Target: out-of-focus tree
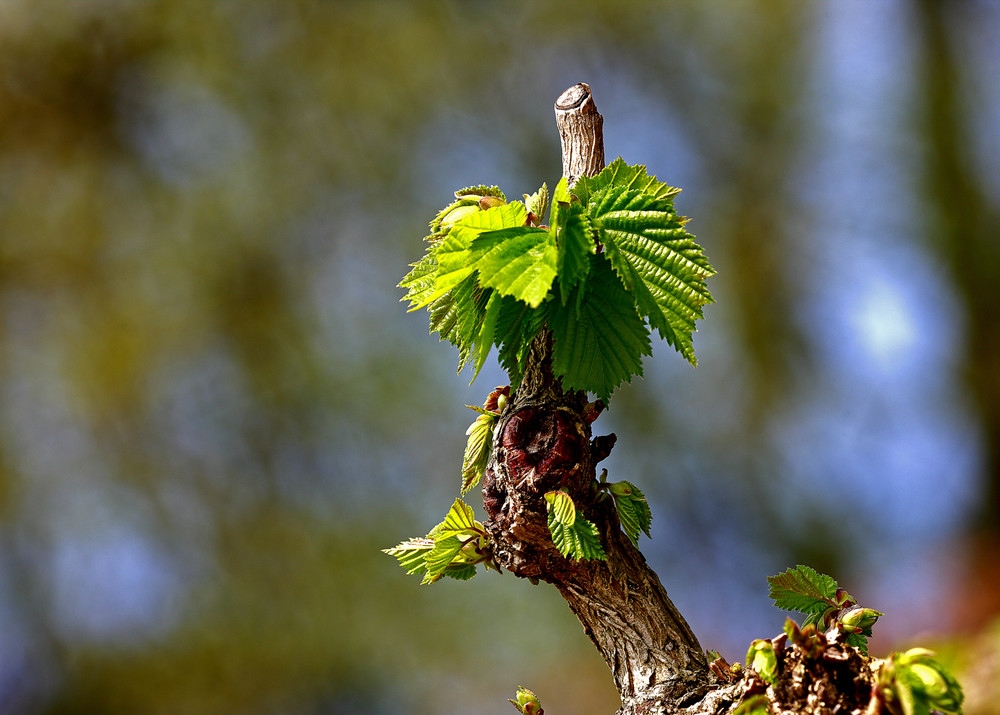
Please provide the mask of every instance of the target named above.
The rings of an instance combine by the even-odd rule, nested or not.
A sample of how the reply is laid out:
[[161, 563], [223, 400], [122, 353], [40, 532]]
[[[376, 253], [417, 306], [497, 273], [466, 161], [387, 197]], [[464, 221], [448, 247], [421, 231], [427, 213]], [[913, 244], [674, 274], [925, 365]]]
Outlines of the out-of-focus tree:
[[[845, 244], [831, 217], [856, 233], [898, 221], [888, 201], [874, 207], [842, 188], [885, 179], [914, 220], [894, 233], [959, 306], [941, 313], [964, 342], [935, 368], [962, 382], [964, 399], [943, 387], [942, 425], [955, 413], [978, 435], [983, 468], [964, 453], [937, 489], [960, 519], [969, 503], [983, 504], [979, 523], [996, 531], [1000, 392], [997, 383], [995, 162], [997, 101], [990, 82], [997, 11], [985, 3], [903, 3], [890, 11], [831, 3], [753, 2], [725, 7], [697, 2], [518, 3], [127, 0], [11, 0], [0, 5], [0, 396], [0, 709], [27, 712], [434, 712], [432, 695], [448, 684], [456, 711], [504, 712], [512, 684], [483, 672], [551, 683], [541, 697], [553, 710], [602, 712], [614, 707], [600, 662], [554, 595], [493, 579], [402, 609], [415, 596], [379, 549], [424, 526], [455, 486], [467, 416], [456, 411], [450, 355], [403, 313], [390, 289], [421, 252], [422, 221], [458, 187], [498, 176], [514, 196], [560, 174], [550, 103], [569, 83], [590, 81], [606, 119], [607, 149], [686, 189], [677, 201], [720, 272], [695, 374], [657, 367], [621, 394], [610, 418], [629, 441], [614, 466], [658, 501], [653, 559], [684, 613], [688, 602], [707, 603], [692, 625], [733, 649], [760, 628], [752, 603], [740, 626], [733, 611], [744, 583], [761, 593], [761, 578], [797, 558], [840, 575], [886, 565], [864, 547], [903, 538], [890, 526], [909, 503], [868, 505], [847, 519], [841, 500], [854, 501], [864, 464], [831, 458], [829, 444], [866, 456], [869, 433], [896, 453], [916, 450], [889, 385], [885, 402], [856, 408], [844, 356], [827, 348], [852, 340], [815, 303], [852, 301], [859, 255], [880, 242]], [[831, 159], [844, 150], [828, 116], [847, 109], [824, 93], [827, 72], [849, 57], [877, 77], [888, 112], [863, 149], [881, 158], [913, 147], [896, 179]], [[843, 39], [870, 26], [903, 58], [887, 75]], [[665, 383], [698, 396], [703, 409], [694, 416], [658, 397]], [[455, 634], [442, 626], [449, 613], [496, 615]], [[825, 410], [835, 416], [833, 436], [802, 430], [786, 435]], [[917, 548], [929, 552], [959, 528], [949, 521]], [[527, 654], [518, 639], [551, 628], [548, 644]], [[486, 374], [460, 398], [478, 404], [494, 378]], [[952, 499], [973, 474], [993, 491]], [[708, 586], [706, 571], [727, 566], [725, 587]]]

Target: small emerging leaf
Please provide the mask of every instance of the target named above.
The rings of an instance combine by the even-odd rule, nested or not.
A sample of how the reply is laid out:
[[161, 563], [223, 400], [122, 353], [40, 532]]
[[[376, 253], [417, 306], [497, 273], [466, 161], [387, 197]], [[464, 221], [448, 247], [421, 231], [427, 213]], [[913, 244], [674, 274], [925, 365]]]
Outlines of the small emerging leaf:
[[602, 546], [597, 528], [592, 522], [578, 515], [571, 498], [565, 492], [557, 491], [545, 494], [548, 510], [547, 520], [553, 543], [562, 555], [573, 560], [605, 560], [606, 556]]
[[538, 220], [543, 217], [548, 205], [549, 197], [549, 192], [546, 183], [543, 183], [537, 192], [531, 195], [524, 194], [524, 203], [527, 211], [535, 215]]
[[747, 655], [747, 666], [751, 668], [765, 681], [770, 684], [774, 683], [777, 677], [777, 656], [773, 644], [770, 640], [758, 639], [751, 643]]
[[651, 538], [650, 530], [652, 515], [649, 505], [642, 491], [629, 481], [621, 481], [610, 485], [610, 489], [622, 527], [634, 545], [638, 546], [638, 536], [641, 531]]
[[533, 692], [519, 685], [516, 695], [516, 699], [507, 699], [523, 715], [543, 715], [544, 712], [537, 697]]
[[560, 491], [554, 491], [546, 494], [545, 497], [549, 511], [553, 514], [555, 519], [561, 524], [569, 527], [573, 526], [576, 519], [576, 512], [575, 505], [570, 497], [566, 492]]
[[485, 413], [478, 416], [467, 430], [468, 439], [463, 459], [461, 492], [463, 496], [479, 482], [487, 466], [491, 449], [492, 431], [496, 419], [492, 414]]

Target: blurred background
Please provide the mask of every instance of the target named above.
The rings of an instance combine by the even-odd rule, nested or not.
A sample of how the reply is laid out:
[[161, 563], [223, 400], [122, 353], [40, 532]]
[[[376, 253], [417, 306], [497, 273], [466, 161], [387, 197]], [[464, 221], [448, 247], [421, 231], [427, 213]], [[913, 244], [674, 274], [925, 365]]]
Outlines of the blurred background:
[[586, 80], [605, 118], [606, 150], [684, 190], [676, 202], [719, 272], [695, 343], [701, 366], [693, 370], [666, 345], [658, 345], [642, 379], [622, 388], [595, 428], [620, 437], [608, 465], [612, 478], [638, 482], [654, 506], [653, 540], [640, 545], [704, 645], [740, 660], [750, 639], [779, 633], [785, 615], [770, 606], [765, 578], [799, 562], [832, 574], [865, 604], [885, 611], [871, 646], [877, 655], [918, 644], [939, 648], [965, 673], [970, 714], [1000, 711], [1000, 328], [1000, 4], [971, 1], [544, 2], [264, 0], [0, 0], [0, 713], [506, 713], [518, 683], [537, 691], [549, 713], [603, 714], [618, 707], [609, 672], [554, 589], [493, 574], [423, 587], [378, 550], [427, 531], [456, 496], [469, 409], [506, 378], [493, 363], [470, 388], [452, 347], [427, 334], [426, 313], [407, 314], [395, 285], [422, 252], [427, 221], [463, 185], [495, 182], [514, 199], [562, 173], [552, 104], [565, 87]]

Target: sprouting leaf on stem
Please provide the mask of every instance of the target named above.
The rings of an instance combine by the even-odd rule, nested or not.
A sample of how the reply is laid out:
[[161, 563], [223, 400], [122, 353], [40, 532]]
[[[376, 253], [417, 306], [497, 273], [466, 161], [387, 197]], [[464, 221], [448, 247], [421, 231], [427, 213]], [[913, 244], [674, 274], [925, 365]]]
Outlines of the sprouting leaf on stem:
[[640, 489], [630, 482], [626, 481], [607, 484], [608, 491], [613, 498], [622, 527], [634, 545], [638, 546], [638, 536], [640, 532], [645, 533], [647, 537], [651, 538], [650, 529], [652, 518], [652, 513], [644, 494]]
[[872, 627], [882, 614], [877, 610], [860, 606], [855, 599], [830, 576], [822, 574], [807, 566], [799, 565], [780, 574], [768, 578], [771, 587], [770, 595], [776, 606], [783, 609], [807, 614], [801, 629], [813, 628], [819, 631], [834, 631], [840, 640], [867, 653], [867, 638], [872, 636]]
[[496, 421], [507, 401], [510, 391], [510, 386], [496, 387], [488, 396], [482, 408], [469, 405], [469, 408], [480, 414], [465, 432], [468, 438], [463, 460], [461, 490], [463, 496], [479, 482], [487, 466], [491, 451], [492, 434]]
[[597, 528], [593, 523], [578, 514], [571, 497], [564, 491], [553, 491], [545, 494], [548, 515], [547, 520], [553, 543], [562, 555], [573, 560], [605, 560], [606, 556], [602, 546]]
[[836, 605], [833, 600], [838, 588], [836, 581], [832, 577], [819, 573], [808, 566], [798, 565], [780, 574], [767, 578], [770, 585], [770, 596], [778, 608], [789, 611], [795, 611], [806, 614], [821, 613], [831, 605]]
[[516, 695], [516, 699], [507, 699], [523, 715], [543, 715], [544, 711], [536, 695], [530, 690], [519, 685]]
[[499, 569], [494, 562], [489, 538], [482, 524], [475, 520], [472, 508], [457, 498], [444, 520], [434, 527], [427, 536], [410, 539], [383, 551], [396, 558], [408, 574], [424, 572], [422, 584], [432, 584], [442, 576], [465, 580], [474, 577], [477, 564]]

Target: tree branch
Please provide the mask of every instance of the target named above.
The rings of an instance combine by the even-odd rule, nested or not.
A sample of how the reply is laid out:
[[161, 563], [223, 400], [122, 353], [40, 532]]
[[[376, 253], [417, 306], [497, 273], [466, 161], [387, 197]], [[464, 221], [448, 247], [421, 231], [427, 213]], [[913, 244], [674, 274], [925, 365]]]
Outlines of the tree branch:
[[[671, 602], [657, 576], [621, 530], [614, 504], [596, 488], [596, 465], [609, 451], [615, 435], [592, 440], [593, 407], [589, 409], [583, 392], [565, 392], [551, 370], [551, 335], [545, 330], [533, 342], [523, 381], [501, 418], [494, 434], [494, 452], [482, 483], [487, 524], [498, 563], [516, 575], [555, 584], [608, 664], [623, 702], [619, 715], [650, 712], [676, 712], [700, 700], [711, 686], [705, 655], [693, 632]], [[580, 83], [563, 92], [554, 108], [562, 141], [564, 174], [572, 186], [580, 176], [597, 174], [604, 166], [603, 123], [587, 84]], [[567, 491], [579, 511], [599, 527], [607, 561], [569, 561], [555, 549], [547, 526], [544, 493], [556, 489]]]

